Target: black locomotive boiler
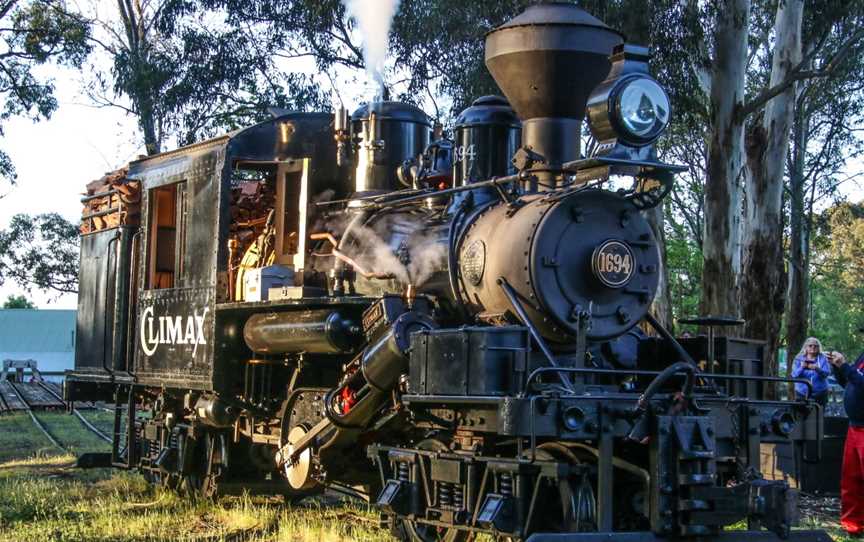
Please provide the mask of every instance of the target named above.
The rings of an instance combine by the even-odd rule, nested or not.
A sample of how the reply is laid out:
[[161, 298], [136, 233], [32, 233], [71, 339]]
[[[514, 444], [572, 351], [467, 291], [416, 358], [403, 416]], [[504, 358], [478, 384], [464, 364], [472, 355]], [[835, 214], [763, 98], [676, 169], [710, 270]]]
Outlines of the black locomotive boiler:
[[[412, 105], [389, 101], [371, 102], [353, 113], [278, 113], [272, 120], [182, 149], [144, 158], [89, 191], [83, 223], [76, 368], [67, 375], [65, 392], [70, 401], [104, 399], [116, 404], [112, 465], [142, 471], [150, 480], [205, 495], [244, 491], [274, 492], [296, 499], [328, 488], [366, 496], [403, 540], [466, 540], [481, 532], [503, 540], [570, 541], [689, 539], [698, 540], [829, 540], [822, 532], [794, 530], [798, 492], [785, 480], [763, 476], [760, 455], [766, 446], [785, 445], [798, 452], [821, 435], [821, 410], [811, 401], [766, 400], [762, 389], [783, 379], [763, 377], [756, 360], [745, 371], [733, 349], [758, 352], [758, 342], [720, 340], [722, 363], [700, 352], [705, 340], [679, 344], [649, 313], [661, 270], [657, 241], [642, 211], [663, 201], [677, 167], [658, 161], [653, 145], [670, 120], [669, 100], [647, 70], [647, 49], [623, 43], [621, 35], [570, 3], [534, 5], [486, 37], [486, 64], [506, 97], [481, 97], [457, 119], [452, 140], [439, 139], [427, 115]], [[581, 150], [581, 127], [586, 116], [595, 144]], [[746, 520], [747, 530], [723, 530]]]

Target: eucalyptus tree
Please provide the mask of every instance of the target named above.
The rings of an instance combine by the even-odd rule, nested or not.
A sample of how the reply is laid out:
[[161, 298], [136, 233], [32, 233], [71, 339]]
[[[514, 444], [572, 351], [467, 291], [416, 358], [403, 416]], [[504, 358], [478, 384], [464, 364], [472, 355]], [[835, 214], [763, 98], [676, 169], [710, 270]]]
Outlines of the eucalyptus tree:
[[88, 95], [98, 105], [120, 108], [136, 118], [148, 154], [160, 152], [171, 137], [181, 145], [264, 119], [271, 107], [298, 109], [323, 106], [324, 101], [316, 86], [303, 74], [282, 74], [274, 67], [271, 52], [272, 43], [256, 37], [248, 26], [227, 24], [218, 13], [209, 13], [205, 19], [198, 19], [188, 3], [165, 0], [122, 1], [109, 10], [97, 1], [85, 12], [95, 27], [93, 41], [109, 60], [107, 69], [95, 63], [88, 85]]
[[[799, 86], [810, 88], [830, 86], [849, 75], [848, 67], [857, 64], [854, 52], [861, 48], [864, 31], [851, 20], [860, 23], [860, 18], [854, 16], [855, 2], [808, 4], [801, 0], [786, 0], [777, 4], [773, 36], [773, 51], [765, 58], [771, 58], [770, 77], [759, 90], [750, 96], [739, 112], [739, 116], [749, 122], [745, 145], [747, 157], [746, 194], [742, 253], [743, 263], [740, 296], [746, 336], [767, 339], [768, 374], [776, 374], [776, 355], [787, 293], [786, 283], [787, 273], [784, 267], [784, 236], [783, 195], [790, 136], [793, 128]], [[806, 56], [802, 48], [802, 34], [805, 9], [808, 13]]]
[[[754, 112], [764, 104], [764, 112], [751, 123], [746, 135], [747, 174], [742, 256], [743, 268], [740, 293], [741, 313], [745, 320], [744, 336], [766, 339], [766, 375], [776, 376], [777, 368], [774, 362], [779, 345], [781, 324], [786, 299], [783, 238], [783, 199], [784, 175], [797, 85], [793, 82], [773, 97], [761, 94], [743, 105]], [[786, 82], [802, 61], [801, 36], [804, 7], [804, 0], [786, 0], [778, 3], [774, 27], [774, 46], [767, 89], [772, 89]]]
[[[839, 197], [838, 190], [842, 184], [854, 180], [857, 174], [847, 172], [848, 164], [864, 154], [864, 141], [861, 136], [861, 127], [864, 122], [864, 44], [859, 42], [848, 50], [846, 61], [838, 63], [828, 78], [802, 82], [796, 98], [790, 151], [787, 158], [789, 206], [790, 210], [789, 227], [788, 308], [786, 316], [786, 341], [790, 351], [798, 350], [808, 333], [812, 301], [810, 295], [812, 233], [819, 206]], [[827, 66], [831, 60], [830, 53], [838, 50], [864, 23], [864, 5], [860, 2], [838, 2], [827, 5], [823, 12], [812, 14], [805, 25], [804, 51], [819, 49], [806, 69], [812, 70], [814, 65]]]

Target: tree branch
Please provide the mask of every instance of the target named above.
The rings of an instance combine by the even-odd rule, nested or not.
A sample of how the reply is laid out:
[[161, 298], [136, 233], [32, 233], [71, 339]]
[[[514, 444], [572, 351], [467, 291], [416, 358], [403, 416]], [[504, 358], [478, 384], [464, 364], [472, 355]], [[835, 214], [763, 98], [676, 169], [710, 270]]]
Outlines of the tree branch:
[[751, 100], [739, 108], [736, 114], [739, 121], [743, 121], [748, 116], [765, 105], [769, 101], [792, 87], [796, 82], [816, 78], [830, 77], [833, 73], [842, 63], [855, 44], [864, 37], [864, 29], [860, 29], [839, 47], [822, 69], [818, 70], [805, 70], [804, 68], [811, 61], [810, 57], [804, 59], [792, 70], [787, 78], [780, 83], [761, 92]]

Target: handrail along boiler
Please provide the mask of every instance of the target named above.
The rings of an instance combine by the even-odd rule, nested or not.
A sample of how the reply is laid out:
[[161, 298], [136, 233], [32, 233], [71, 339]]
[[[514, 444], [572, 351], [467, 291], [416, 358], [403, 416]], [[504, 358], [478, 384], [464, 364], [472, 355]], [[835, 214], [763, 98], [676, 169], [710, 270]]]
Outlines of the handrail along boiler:
[[[794, 451], [821, 437], [821, 411], [813, 402], [766, 400], [761, 388], [782, 380], [734, 365], [732, 348], [759, 351], [757, 341], [723, 342], [724, 365], [700, 354], [699, 341], [677, 341], [648, 314], [662, 270], [657, 241], [642, 211], [660, 204], [678, 167], [658, 161], [653, 145], [670, 120], [669, 99], [647, 70], [648, 49], [624, 43], [621, 35], [570, 3], [540, 3], [486, 35], [486, 64], [506, 97], [481, 97], [457, 119], [453, 141], [434, 136], [430, 119], [413, 105], [389, 101], [369, 102], [354, 113], [278, 113], [272, 120], [205, 142], [135, 161], [85, 198], [76, 369], [68, 374], [65, 392], [69, 400], [108, 400], [116, 405], [111, 464], [143, 472], [150, 480], [206, 495], [243, 491], [276, 492], [295, 499], [327, 488], [368, 496], [396, 534], [406, 540], [465, 540], [480, 532], [507, 540], [572, 541], [679, 539], [718, 540], [827, 539], [822, 532], [790, 530], [797, 516], [797, 492], [785, 481], [762, 476], [760, 455], [767, 445], [790, 445]], [[595, 143], [583, 153], [580, 130], [586, 115]], [[611, 179], [632, 179], [627, 188], [611, 189]], [[746, 519], [748, 531], [723, 530]], [[641, 332], [639, 323], [655, 328], [655, 337]]]

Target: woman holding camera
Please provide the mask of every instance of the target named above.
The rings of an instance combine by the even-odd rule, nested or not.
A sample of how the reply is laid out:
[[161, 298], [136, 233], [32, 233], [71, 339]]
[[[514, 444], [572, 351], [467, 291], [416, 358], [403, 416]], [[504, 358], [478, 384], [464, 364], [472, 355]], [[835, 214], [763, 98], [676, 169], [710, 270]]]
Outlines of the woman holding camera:
[[[828, 378], [831, 374], [831, 367], [827, 357], [822, 351], [822, 347], [820, 341], [814, 337], [806, 338], [801, 351], [794, 360], [791, 378], [803, 378], [809, 380], [812, 386], [812, 391], [809, 398], [824, 407], [827, 403], [829, 386]], [[808, 397], [808, 388], [805, 383], [795, 383], [796, 399], [802, 400]]]

